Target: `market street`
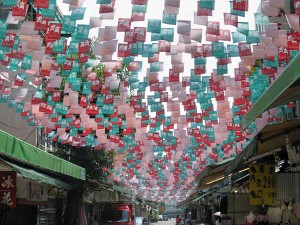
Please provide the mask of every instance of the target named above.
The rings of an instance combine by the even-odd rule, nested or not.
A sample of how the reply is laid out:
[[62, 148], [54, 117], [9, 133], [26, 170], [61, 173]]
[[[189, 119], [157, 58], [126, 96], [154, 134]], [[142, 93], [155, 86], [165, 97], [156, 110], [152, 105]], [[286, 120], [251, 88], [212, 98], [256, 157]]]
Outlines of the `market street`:
[[156, 223], [151, 223], [148, 225], [175, 225], [175, 219], [174, 218], [168, 221], [159, 221]]
[[215, 225], [300, 225], [300, 4], [299, 0], [0, 0], [0, 224], [46, 225], [177, 225]]

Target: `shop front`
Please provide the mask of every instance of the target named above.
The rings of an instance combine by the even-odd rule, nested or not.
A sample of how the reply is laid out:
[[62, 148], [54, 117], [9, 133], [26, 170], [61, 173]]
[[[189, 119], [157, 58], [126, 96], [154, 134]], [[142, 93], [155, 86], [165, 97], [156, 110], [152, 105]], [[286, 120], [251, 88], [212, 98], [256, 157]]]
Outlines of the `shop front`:
[[[96, 221], [99, 222], [101, 217], [104, 206], [108, 203], [124, 202], [129, 203], [134, 203], [134, 200], [132, 190], [125, 187], [120, 186], [119, 184], [115, 184], [111, 182], [90, 181], [94, 188], [84, 200], [84, 208], [85, 214], [87, 218], [88, 224], [92, 224]], [[150, 215], [148, 211], [147, 216]], [[138, 212], [141, 213], [143, 212]]]
[[[71, 186], [64, 182], [40, 172], [10, 163], [1, 159], [0, 162], [0, 178], [2, 182], [0, 186], [1, 212], [2, 217], [0, 221], [7, 221], [3, 224], [43, 224], [46, 220], [48, 225], [53, 225], [58, 224], [60, 216], [58, 215], [59, 209], [58, 203], [63, 201], [63, 194], [66, 190], [71, 188]], [[10, 190], [6, 188], [11, 187], [15, 187]], [[62, 212], [61, 217], [62, 219]]]
[[207, 166], [197, 177], [197, 181], [198, 183], [197, 187], [196, 192], [189, 196], [184, 202], [184, 217], [186, 224], [215, 224], [215, 220], [217, 219], [216, 213], [220, 211], [219, 207], [221, 198], [224, 192], [224, 190], [228, 190], [228, 179], [224, 176], [224, 172], [227, 164], [232, 161], [233, 158], [229, 158], [224, 161]]
[[[242, 119], [242, 129], [244, 130], [253, 122], [255, 122], [257, 135], [254, 138], [243, 150], [239, 155], [228, 164], [225, 170], [224, 176], [231, 180], [231, 192], [226, 194], [223, 208], [227, 209], [226, 214], [221, 213], [223, 224], [245, 224], [249, 225], [256, 224], [262, 225], [271, 224], [299, 224], [300, 214], [299, 206], [300, 170], [300, 100], [299, 88], [300, 82], [300, 70], [299, 63], [300, 55], [299, 52], [272, 84], [254, 104]], [[268, 116], [268, 111], [276, 107], [280, 107], [287, 104], [294, 106], [286, 115], [283, 109], [283, 114], [280, 121], [264, 120]]]
[[85, 179], [85, 170], [82, 168], [54, 156], [24, 142], [0, 130], [0, 218], [1, 224], [16, 225], [14, 224], [31, 225], [38, 224], [57, 225], [62, 224], [63, 204], [67, 190], [82, 184]]
[[[227, 165], [224, 175], [231, 178], [231, 193], [227, 194], [227, 212], [226, 216], [230, 216], [232, 219], [230, 223], [235, 224], [299, 224], [300, 220], [299, 214], [300, 178], [299, 168], [300, 164], [300, 148], [299, 144], [300, 122], [298, 118], [280, 123], [269, 125], [262, 129], [248, 146], [233, 160]], [[240, 176], [238, 172], [242, 172]]]
[[[299, 125], [300, 120], [296, 119], [283, 123], [270, 125], [266, 127], [250, 142], [237, 157], [220, 165], [212, 165], [206, 168], [198, 177], [198, 191], [200, 194], [192, 200], [188, 201], [186, 208], [189, 209], [196, 205], [198, 210], [197, 223], [214, 224], [217, 219], [221, 216], [222, 224], [228, 225], [259, 224], [263, 225], [272, 223], [279, 224], [283, 222], [290, 224], [300, 224], [297, 215], [299, 199], [299, 165], [300, 161], [299, 148]], [[273, 211], [281, 212], [281, 217], [279, 222], [272, 219]], [[289, 211], [288, 220], [286, 217]]]

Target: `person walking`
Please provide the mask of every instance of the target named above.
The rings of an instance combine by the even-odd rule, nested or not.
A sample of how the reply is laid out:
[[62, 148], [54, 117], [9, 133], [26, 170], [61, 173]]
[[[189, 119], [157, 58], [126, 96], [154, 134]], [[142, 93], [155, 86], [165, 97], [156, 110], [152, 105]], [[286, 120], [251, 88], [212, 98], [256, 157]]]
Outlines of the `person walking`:
[[181, 221], [181, 218], [178, 214], [176, 217], [176, 225], [179, 225]]

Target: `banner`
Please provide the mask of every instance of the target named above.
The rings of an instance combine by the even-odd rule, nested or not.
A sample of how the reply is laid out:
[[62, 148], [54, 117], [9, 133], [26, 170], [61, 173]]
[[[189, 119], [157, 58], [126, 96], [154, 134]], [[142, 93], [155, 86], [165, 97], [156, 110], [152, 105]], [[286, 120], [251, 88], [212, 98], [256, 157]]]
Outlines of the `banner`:
[[250, 183], [249, 187], [250, 191], [250, 205], [275, 205], [276, 203], [276, 189], [275, 172], [275, 168], [273, 165], [265, 164], [251, 164], [249, 168], [249, 179]]

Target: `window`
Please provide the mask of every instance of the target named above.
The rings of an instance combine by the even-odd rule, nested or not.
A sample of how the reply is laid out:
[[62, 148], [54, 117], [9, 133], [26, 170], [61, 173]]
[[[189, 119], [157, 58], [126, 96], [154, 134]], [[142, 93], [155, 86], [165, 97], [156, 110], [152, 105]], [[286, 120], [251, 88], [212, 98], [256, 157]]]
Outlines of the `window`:
[[102, 214], [102, 222], [127, 222], [129, 219], [129, 215], [127, 210], [122, 210], [106, 209], [108, 210], [104, 210]]

